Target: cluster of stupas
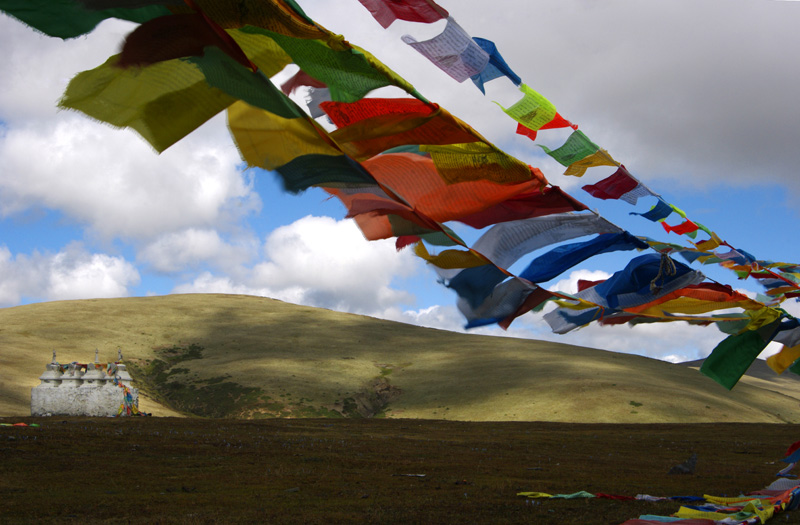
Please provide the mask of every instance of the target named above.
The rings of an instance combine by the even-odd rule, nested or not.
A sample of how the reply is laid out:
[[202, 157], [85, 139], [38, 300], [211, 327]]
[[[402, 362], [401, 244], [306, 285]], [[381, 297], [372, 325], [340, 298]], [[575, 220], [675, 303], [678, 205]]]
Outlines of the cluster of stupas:
[[106, 416], [129, 415], [138, 413], [138, 389], [131, 387], [133, 380], [122, 361], [122, 352], [118, 348], [118, 359], [114, 362], [100, 363], [99, 358], [99, 350], [95, 350], [95, 362], [86, 364], [74, 362], [67, 364], [58, 364], [54, 349], [52, 360], [39, 378], [42, 383], [31, 389], [31, 415], [36, 416], [66, 415], [79, 416]]

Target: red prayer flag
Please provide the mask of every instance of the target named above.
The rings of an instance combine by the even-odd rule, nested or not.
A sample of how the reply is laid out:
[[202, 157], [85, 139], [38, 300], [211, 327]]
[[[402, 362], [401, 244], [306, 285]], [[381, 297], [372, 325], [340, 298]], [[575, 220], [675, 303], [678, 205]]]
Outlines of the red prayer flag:
[[581, 188], [596, 198], [605, 200], [612, 199], [618, 199], [623, 195], [636, 188], [639, 183], [630, 174], [622, 164], [615, 173], [608, 177], [593, 185], [586, 185]]
[[404, 235], [397, 237], [396, 242], [396, 250], [399, 251], [410, 245], [412, 245], [422, 240], [417, 236], [408, 235]]
[[605, 281], [605, 280], [592, 281], [586, 280], [578, 280], [577, 284], [578, 290], [578, 292], [584, 291], [584, 290], [592, 287]]
[[540, 191], [532, 191], [512, 197], [485, 210], [457, 219], [458, 221], [478, 229], [484, 228], [493, 224], [573, 211], [580, 211], [588, 209], [584, 204], [576, 200], [556, 186], [546, 187]]
[[507, 330], [510, 325], [514, 320], [540, 305], [540, 304], [554, 296], [554, 294], [542, 288], [537, 287], [531, 294], [529, 294], [515, 312], [502, 320], [498, 324], [502, 329]]
[[[557, 112], [552, 120], [538, 129], [554, 129], [566, 127], [570, 127], [575, 130], [577, 130], [578, 126], [565, 119]], [[529, 128], [520, 123], [519, 123], [517, 127], [516, 133], [522, 135], [526, 136], [535, 141], [537, 136], [537, 131]]]
[[289, 95], [294, 92], [298, 88], [302, 86], [307, 86], [317, 88], [326, 88], [327, 85], [315, 79], [300, 69], [296, 74], [282, 84], [280, 88], [284, 94]]
[[675, 226], [671, 226], [664, 221], [661, 222], [662, 226], [668, 233], [671, 232], [681, 235], [694, 232], [698, 230], [699, 226], [692, 222], [691, 220], [687, 219], [686, 221], [680, 224]]
[[449, 13], [444, 9], [431, 0], [359, 0], [362, 5], [367, 8], [375, 19], [382, 27], [387, 28], [397, 19], [414, 22], [427, 23], [431, 23], [448, 17]]
[[206, 46], [217, 46], [242, 65], [255, 71], [255, 67], [235, 41], [202, 13], [191, 13], [164, 16], [144, 22], [126, 37], [117, 66], [124, 68], [149, 65], [159, 62], [190, 56], [202, 56]]

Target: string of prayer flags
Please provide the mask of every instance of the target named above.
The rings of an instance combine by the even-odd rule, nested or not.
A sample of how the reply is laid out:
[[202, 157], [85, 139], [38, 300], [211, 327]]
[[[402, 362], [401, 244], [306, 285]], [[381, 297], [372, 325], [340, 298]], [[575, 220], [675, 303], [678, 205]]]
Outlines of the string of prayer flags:
[[506, 76], [515, 85], [519, 86], [522, 82], [520, 77], [513, 72], [498, 51], [496, 46], [491, 40], [475, 37], [473, 39], [479, 47], [485, 51], [489, 56], [489, 61], [482, 71], [472, 76], [471, 79], [485, 96], [484, 84], [492, 80]]
[[452, 18], [448, 18], [446, 26], [442, 33], [426, 41], [418, 41], [410, 35], [402, 35], [402, 41], [416, 50], [449, 76], [460, 83], [482, 72], [489, 62], [490, 56]]
[[[458, 293], [457, 305], [471, 327], [496, 323], [505, 329], [519, 316], [555, 301], [560, 307], [544, 317], [559, 334], [593, 321], [607, 324], [682, 321], [697, 324], [715, 323], [730, 336], [716, 351], [718, 361], [731, 352], [742, 363], [767, 339], [779, 340], [790, 349], [800, 346], [797, 324], [780, 321], [781, 311], [767, 307], [800, 292], [800, 266], [759, 260], [722, 242], [716, 234], [652, 192], [573, 124], [562, 117], [549, 100], [522, 82], [488, 39], [472, 38], [433, 0], [359, 0], [385, 28], [396, 19], [426, 23], [447, 19], [442, 34], [421, 43], [408, 35], [402, 39], [460, 83], [469, 78], [485, 93], [485, 83], [504, 76], [520, 88], [522, 98], [504, 111], [517, 122], [517, 133], [535, 139], [538, 130], [572, 127], [573, 131], [561, 148], [543, 150], [566, 168], [566, 174], [580, 176], [593, 166], [617, 166], [616, 174], [583, 189], [600, 199], [621, 199], [634, 204], [644, 195], [659, 198], [652, 210], [638, 214], [680, 235], [710, 234], [689, 248], [635, 237], [596, 214], [547, 180], [540, 171], [502, 152], [463, 121], [427, 100], [408, 83], [366, 51], [315, 24], [293, 0], [162, 0], [1, 0], [4, 10], [46, 33], [66, 38], [87, 32], [105, 17], [125, 18], [142, 24], [129, 35], [121, 55], [74, 78], [60, 104], [116, 126], [133, 128], [160, 152], [227, 107], [229, 129], [246, 164], [276, 172], [288, 192], [299, 192], [316, 185], [342, 201], [367, 240], [395, 237], [398, 250], [415, 243], [415, 253], [433, 265], [444, 283]], [[536, 286], [598, 254], [649, 247], [661, 252], [637, 257], [606, 281], [580, 284], [576, 295], [548, 291]], [[755, 301], [726, 288], [703, 282], [703, 274], [669, 258], [670, 253], [704, 264], [717, 263], [759, 281], [768, 292]], [[456, 220], [475, 228], [488, 228], [470, 248], [445, 223]], [[535, 250], [588, 235], [594, 238], [555, 247], [533, 259], [517, 277], [507, 268]], [[731, 386], [738, 380], [739, 363], [730, 374], [713, 364], [708, 366], [715, 379]], [[405, 92], [405, 98], [365, 98], [372, 90], [393, 85]], [[293, 63], [300, 69], [278, 89], [269, 78]], [[307, 112], [287, 96], [301, 87], [309, 87]], [[780, 359], [780, 367], [800, 371], [789, 349]], [[741, 308], [745, 313], [692, 317], [724, 308]], [[663, 222], [673, 211], [685, 220], [676, 227]], [[330, 132], [314, 119], [325, 116], [336, 129]], [[426, 246], [461, 247], [430, 254]], [[731, 249], [726, 253], [715, 252], [722, 245]]]
[[557, 114], [555, 106], [550, 101], [534, 90], [525, 84], [520, 84], [519, 89], [523, 94], [523, 98], [518, 101], [508, 108], [504, 108], [499, 103], [495, 102], [510, 117], [530, 131], [535, 132], [554, 120]]
[[602, 200], [617, 199], [636, 205], [639, 198], [647, 196], [659, 197], [643, 184], [632, 176], [624, 166], [620, 165], [617, 171], [608, 177], [594, 184], [582, 186], [582, 189], [594, 197]]
[[370, 12], [373, 17], [383, 28], [387, 28], [396, 20], [400, 20], [423, 23], [432, 23], [445, 18], [449, 16], [448, 12], [431, 0], [358, 0]]

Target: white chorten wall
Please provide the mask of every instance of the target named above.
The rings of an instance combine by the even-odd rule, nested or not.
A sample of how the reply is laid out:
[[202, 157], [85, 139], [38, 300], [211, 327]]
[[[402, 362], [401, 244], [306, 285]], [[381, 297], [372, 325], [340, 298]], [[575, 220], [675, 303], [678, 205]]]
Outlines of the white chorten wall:
[[54, 350], [52, 362], [47, 365], [44, 373], [39, 378], [42, 383], [31, 390], [31, 416], [65, 415], [76, 416], [105, 416], [129, 415], [129, 407], [133, 413], [138, 412], [138, 389], [132, 387], [132, 379], [122, 361], [121, 351], [118, 355], [118, 361], [114, 363], [99, 363], [98, 352], [95, 352], [95, 362], [83, 365], [74, 362], [68, 365], [61, 365], [56, 362]]

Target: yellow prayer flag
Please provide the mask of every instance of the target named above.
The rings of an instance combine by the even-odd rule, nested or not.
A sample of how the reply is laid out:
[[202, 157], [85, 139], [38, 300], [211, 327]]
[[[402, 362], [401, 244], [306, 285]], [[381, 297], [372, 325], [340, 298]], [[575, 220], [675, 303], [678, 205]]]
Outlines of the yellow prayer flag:
[[619, 166], [619, 163], [613, 159], [607, 151], [601, 149], [596, 152], [570, 165], [563, 174], [567, 175], [579, 177], [583, 176], [588, 168], [599, 166]]
[[645, 309], [635, 311], [636, 314], [658, 317], [664, 317], [668, 314], [676, 314], [680, 313], [684, 314], [695, 315], [730, 308], [740, 308], [748, 310], [755, 310], [763, 307], [762, 304], [750, 299], [739, 301], [726, 301], [724, 302], [704, 300], [690, 297], [679, 297], [650, 307]]
[[119, 56], [112, 56], [103, 64], [94, 69], [80, 73], [71, 80], [58, 106], [78, 110], [93, 118], [116, 127], [129, 127], [135, 130], [160, 153], [234, 102], [236, 99], [209, 85], [200, 69], [187, 61], [177, 59], [160, 62], [146, 67], [123, 69], [115, 66]]
[[513, 119], [531, 130], [536, 131], [549, 122], [552, 121], [556, 114], [556, 108], [549, 100], [525, 84], [521, 84], [518, 89], [524, 94], [523, 98], [508, 108], [504, 108], [499, 103], [495, 102], [508, 115]]
[[317, 131], [310, 119], [288, 119], [249, 105], [242, 101], [237, 101], [228, 108], [228, 123], [231, 133], [242, 156], [249, 166], [273, 170], [302, 155], [317, 154], [336, 156], [343, 155], [340, 151], [325, 141]]
[[292, 63], [291, 57], [271, 38], [263, 34], [248, 32], [236, 29], [226, 31], [237, 43], [245, 54], [267, 77], [271, 77], [284, 69], [286, 65]]
[[783, 346], [780, 352], [767, 358], [766, 362], [777, 374], [781, 374], [800, 358], [800, 345], [792, 347]]
[[720, 238], [716, 234], [712, 232], [711, 239], [705, 240], [695, 244], [697, 250], [702, 251], [711, 251], [716, 248], [720, 246], [722, 242]]
[[490, 144], [483, 142], [444, 145], [422, 145], [419, 150], [429, 153], [442, 179], [451, 184], [462, 182], [481, 180], [487, 180], [502, 184], [523, 182], [531, 179], [531, 170], [526, 164], [507, 154]]
[[489, 264], [487, 260], [479, 256], [474, 252], [451, 249], [445, 250], [437, 255], [430, 255], [423, 243], [419, 242], [415, 246], [414, 251], [417, 256], [440, 268], [449, 269], [471, 268]]
[[781, 313], [775, 309], [766, 306], [757, 310], [749, 310], [744, 313], [751, 319], [745, 329], [748, 330], [755, 330], [772, 323], [781, 317]]

